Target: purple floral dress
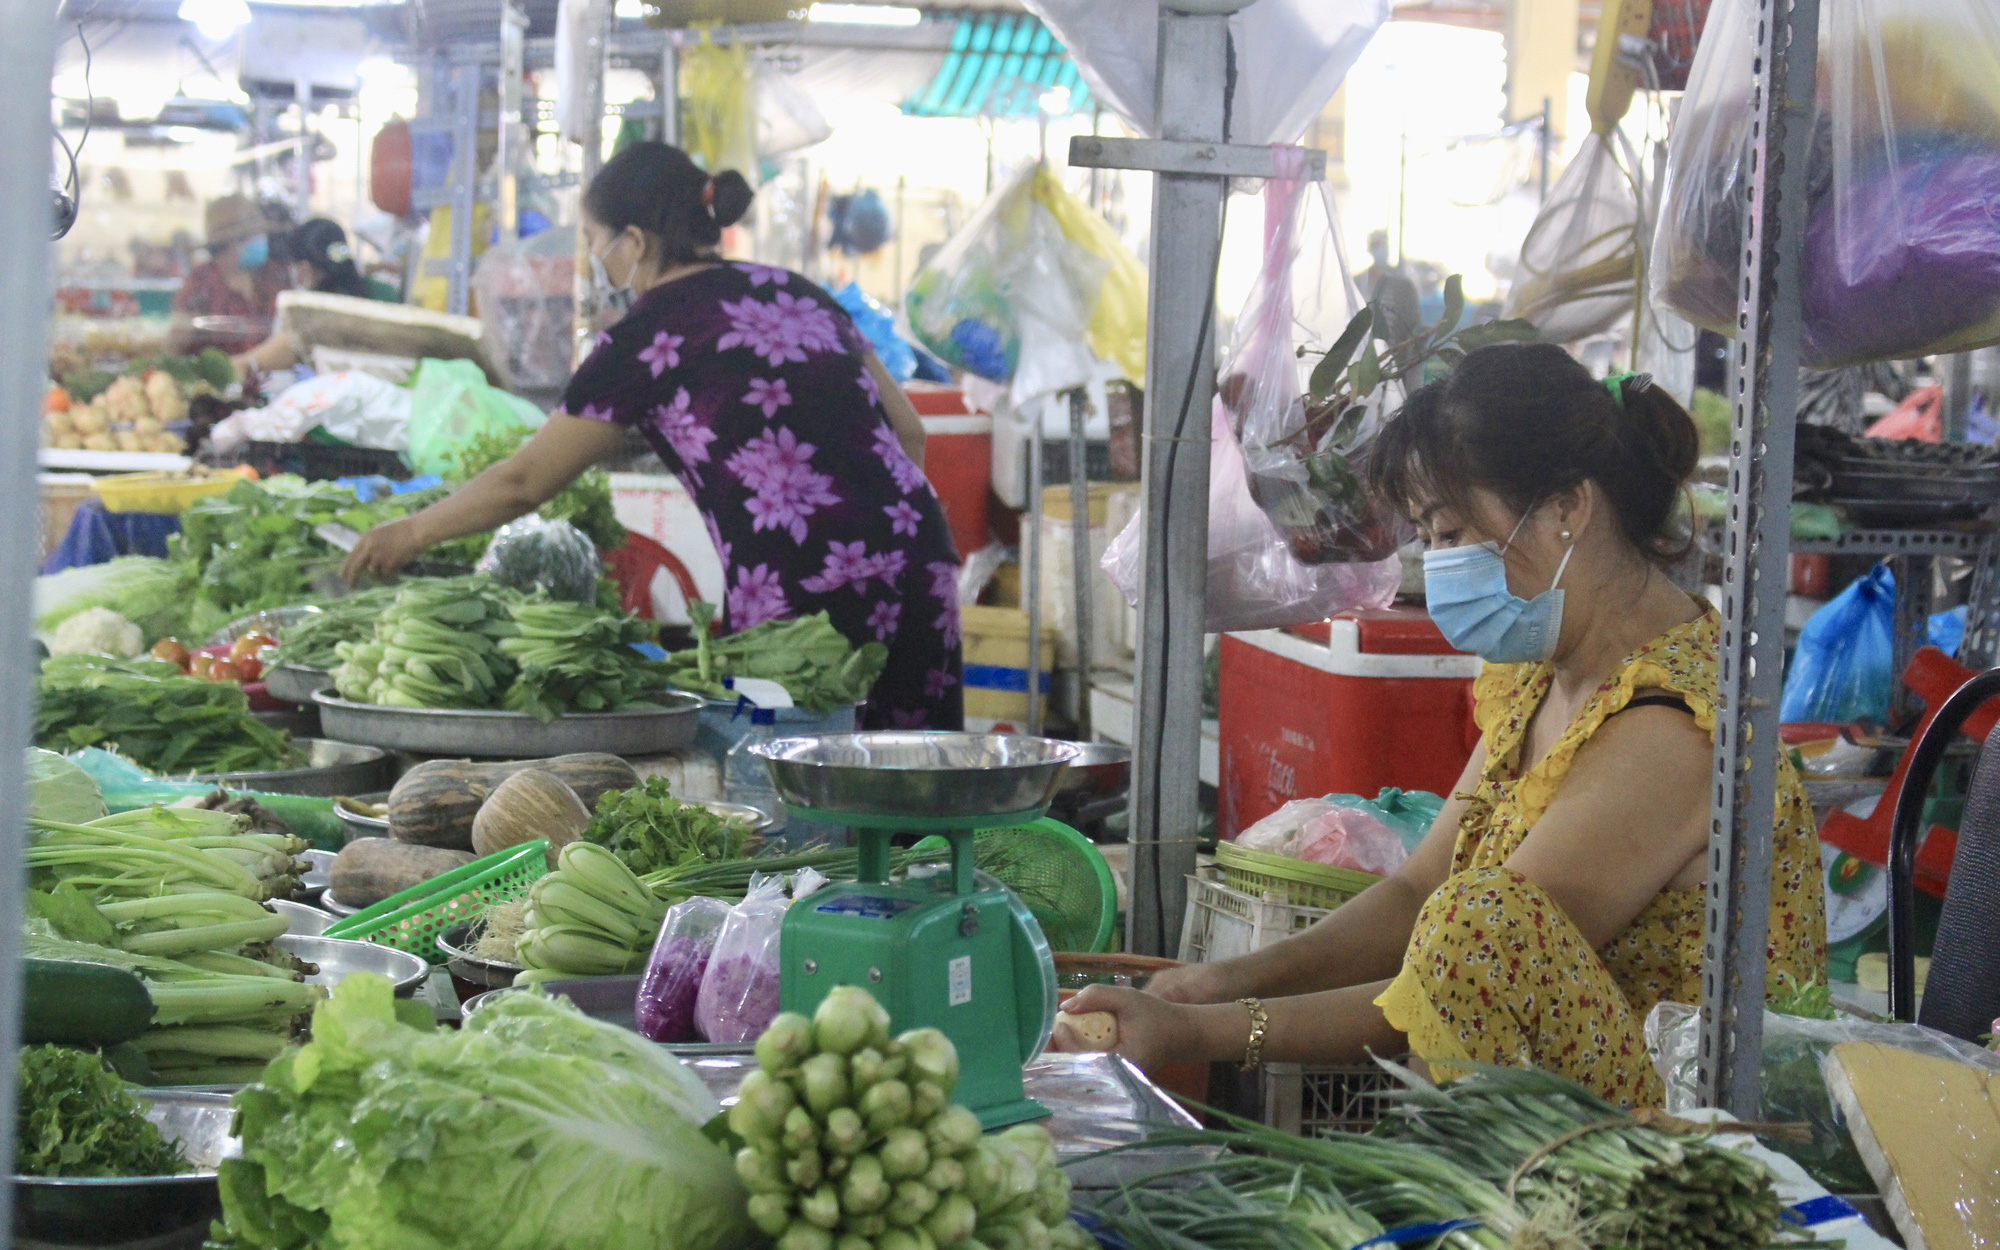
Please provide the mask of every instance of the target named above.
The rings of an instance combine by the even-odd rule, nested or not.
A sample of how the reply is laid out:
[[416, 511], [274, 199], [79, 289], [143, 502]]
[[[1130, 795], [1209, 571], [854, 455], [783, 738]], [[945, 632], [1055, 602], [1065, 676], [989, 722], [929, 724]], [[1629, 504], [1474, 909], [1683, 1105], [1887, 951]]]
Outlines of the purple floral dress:
[[599, 341], [569, 382], [560, 412], [637, 427], [691, 494], [707, 522], [729, 585], [724, 606], [730, 630], [824, 611], [854, 645], [879, 640], [889, 646], [888, 663], [860, 717], [864, 728], [960, 728], [963, 722], [956, 552], [938, 499], [920, 468], [902, 451], [865, 362], [866, 340], [834, 299], [803, 276], [779, 268], [727, 263], [649, 290]]

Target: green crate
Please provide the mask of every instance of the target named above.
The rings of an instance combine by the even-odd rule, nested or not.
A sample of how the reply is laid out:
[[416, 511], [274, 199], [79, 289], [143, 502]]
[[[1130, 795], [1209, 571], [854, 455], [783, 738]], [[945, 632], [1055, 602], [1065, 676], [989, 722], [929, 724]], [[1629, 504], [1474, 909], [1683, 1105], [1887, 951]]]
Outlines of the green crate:
[[486, 906], [518, 900], [547, 872], [547, 841], [538, 840], [499, 851], [399, 893], [330, 926], [323, 936], [374, 942], [442, 964], [444, 958], [436, 945], [437, 937], [454, 926], [477, 916]]

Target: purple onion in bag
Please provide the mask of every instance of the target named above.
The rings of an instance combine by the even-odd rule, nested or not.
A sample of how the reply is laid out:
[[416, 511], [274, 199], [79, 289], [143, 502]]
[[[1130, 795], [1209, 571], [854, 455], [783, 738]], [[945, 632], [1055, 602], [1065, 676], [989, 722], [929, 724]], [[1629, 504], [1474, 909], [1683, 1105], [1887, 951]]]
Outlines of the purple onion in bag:
[[662, 1043], [678, 1043], [696, 1040], [695, 1003], [719, 933], [731, 909], [727, 903], [709, 897], [694, 897], [670, 908], [648, 960], [635, 1003], [637, 1030], [650, 1040]]

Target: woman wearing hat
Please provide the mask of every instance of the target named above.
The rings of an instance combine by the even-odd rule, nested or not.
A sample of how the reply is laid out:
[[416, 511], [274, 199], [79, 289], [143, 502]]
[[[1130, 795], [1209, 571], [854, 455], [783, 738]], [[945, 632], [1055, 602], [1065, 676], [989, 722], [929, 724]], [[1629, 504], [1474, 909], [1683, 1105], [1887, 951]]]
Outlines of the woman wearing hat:
[[[385, 283], [363, 277], [356, 266], [344, 229], [330, 219], [316, 218], [306, 222], [286, 238], [293, 284], [299, 289], [391, 302], [397, 302], [398, 294]], [[256, 347], [232, 358], [239, 373], [264, 372], [290, 368], [305, 356], [305, 346], [288, 332], [278, 331]]]
[[253, 200], [241, 195], [228, 195], [208, 203], [205, 214], [206, 249], [209, 259], [190, 272], [176, 296], [170, 340], [176, 353], [189, 354], [214, 346], [232, 354], [248, 351], [270, 332], [277, 293], [288, 285], [283, 266], [272, 259], [266, 218]]

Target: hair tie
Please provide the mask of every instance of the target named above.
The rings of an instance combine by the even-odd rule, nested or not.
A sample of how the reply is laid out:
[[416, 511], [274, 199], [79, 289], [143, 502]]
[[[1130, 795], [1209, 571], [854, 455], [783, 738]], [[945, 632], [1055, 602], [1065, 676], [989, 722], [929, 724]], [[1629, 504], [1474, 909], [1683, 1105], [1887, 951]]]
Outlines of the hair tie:
[[701, 194], [701, 203], [708, 215], [712, 220], [715, 215], [714, 205], [715, 191], [715, 181], [712, 176], [705, 180]]
[[1636, 394], [1644, 392], [1653, 385], [1653, 377], [1650, 373], [1628, 372], [1608, 376], [1603, 384], [1621, 408], [1625, 407], [1626, 393]]

